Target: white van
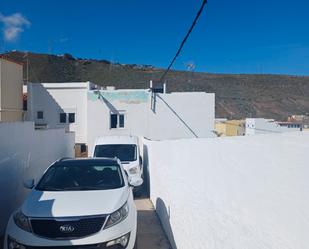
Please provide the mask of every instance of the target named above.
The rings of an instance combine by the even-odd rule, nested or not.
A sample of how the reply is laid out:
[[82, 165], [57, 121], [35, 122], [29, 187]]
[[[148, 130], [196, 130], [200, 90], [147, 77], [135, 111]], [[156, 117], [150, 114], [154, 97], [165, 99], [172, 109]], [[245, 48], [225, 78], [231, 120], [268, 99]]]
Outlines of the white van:
[[129, 176], [135, 176], [142, 177], [143, 173], [143, 166], [141, 154], [140, 152], [139, 141], [138, 137], [134, 136], [103, 136], [105, 137], [100, 137], [96, 139], [93, 153], [93, 157], [101, 157], [112, 158], [116, 157], [120, 160], [124, 168], [127, 172]]

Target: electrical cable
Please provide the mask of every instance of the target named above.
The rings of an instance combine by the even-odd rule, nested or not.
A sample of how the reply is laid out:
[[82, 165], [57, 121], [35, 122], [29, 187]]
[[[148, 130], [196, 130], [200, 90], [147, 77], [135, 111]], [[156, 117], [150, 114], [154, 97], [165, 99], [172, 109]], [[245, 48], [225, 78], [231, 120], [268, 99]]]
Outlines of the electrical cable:
[[160, 79], [161, 83], [165, 77], [170, 70], [175, 61], [179, 55], [183, 47], [191, 33], [195, 26], [207, 2], [207, 0], [203, 0], [202, 4], [198, 12], [186, 35], [180, 45], [180, 46], [177, 51], [175, 55], [167, 68], [162, 75]]

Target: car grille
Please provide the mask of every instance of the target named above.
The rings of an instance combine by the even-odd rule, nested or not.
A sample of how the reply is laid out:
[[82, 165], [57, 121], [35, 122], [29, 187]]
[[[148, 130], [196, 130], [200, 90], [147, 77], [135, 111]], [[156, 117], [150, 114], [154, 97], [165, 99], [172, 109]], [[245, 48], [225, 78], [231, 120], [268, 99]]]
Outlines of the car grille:
[[41, 237], [53, 239], [68, 239], [79, 238], [89, 236], [98, 232], [102, 229], [104, 223], [106, 218], [105, 216], [98, 216], [94, 217], [80, 217], [60, 219], [55, 218], [53, 219], [31, 219], [31, 225], [33, 233]]

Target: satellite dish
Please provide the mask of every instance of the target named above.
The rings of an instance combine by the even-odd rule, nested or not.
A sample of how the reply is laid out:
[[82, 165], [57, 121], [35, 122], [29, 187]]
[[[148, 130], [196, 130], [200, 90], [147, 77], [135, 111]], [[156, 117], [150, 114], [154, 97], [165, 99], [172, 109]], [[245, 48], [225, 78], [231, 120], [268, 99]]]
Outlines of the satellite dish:
[[186, 64], [185, 62], [186, 69], [187, 67], [187, 71], [193, 72], [195, 70], [196, 66], [194, 62], [187, 62]]

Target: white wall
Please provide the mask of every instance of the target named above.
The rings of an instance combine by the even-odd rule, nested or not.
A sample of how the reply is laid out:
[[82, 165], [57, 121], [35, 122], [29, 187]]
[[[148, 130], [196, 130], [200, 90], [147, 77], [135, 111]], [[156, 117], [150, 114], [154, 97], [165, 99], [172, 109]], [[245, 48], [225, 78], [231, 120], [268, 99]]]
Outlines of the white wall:
[[151, 110], [150, 106], [154, 99], [149, 98], [148, 117], [149, 128], [146, 137], [147, 137], [153, 140], [201, 137], [214, 137], [215, 109], [215, 96], [213, 93], [197, 92], [175, 92], [177, 93], [163, 94], [158, 94], [155, 98], [155, 107]]
[[298, 132], [256, 136], [202, 139], [190, 139], [156, 142], [147, 142], [149, 155], [151, 199], [155, 205], [161, 221], [174, 248], [183, 249], [237, 249], [241, 248], [260, 249], [308, 249], [309, 239], [308, 235], [309, 227], [309, 166], [308, 162], [309, 140], [309, 132]]
[[[88, 114], [87, 118], [88, 122], [87, 127], [87, 136], [88, 152], [91, 154], [95, 140], [98, 136], [117, 135], [129, 135], [144, 136], [147, 130], [148, 90], [118, 90], [116, 91], [100, 91], [95, 94], [92, 90], [88, 92]], [[110, 129], [110, 115], [111, 111], [125, 111], [125, 128]]]
[[282, 127], [275, 121], [262, 118], [247, 118], [246, 121], [246, 135], [266, 134], [280, 133], [287, 132], [293, 132], [298, 131], [301, 129], [299, 128], [294, 128]]
[[[213, 137], [215, 108], [214, 105], [215, 100], [213, 94], [201, 92], [161, 94], [157, 94], [155, 100], [155, 108], [152, 108], [154, 102], [148, 89], [144, 90], [128, 90], [102, 91], [95, 93], [92, 91], [88, 91], [88, 121], [87, 128], [89, 153], [91, 153], [95, 139], [99, 136], [114, 135], [134, 135], [143, 137], [147, 137], [153, 140], [197, 137]], [[114, 110], [125, 111], [125, 128], [115, 129], [110, 129], [110, 112]]]
[[0, 191], [0, 237], [4, 232], [6, 223], [11, 212], [17, 208], [22, 202], [29, 191], [23, 188], [23, 181], [32, 178], [38, 179], [49, 165], [53, 162], [62, 157], [74, 157], [74, 133], [65, 133], [63, 129], [45, 130], [34, 130], [34, 123], [30, 122], [0, 122]]
[[[76, 133], [76, 143], [87, 143], [87, 91], [89, 82], [78, 82], [76, 83], [30, 83], [28, 86], [28, 114], [27, 119], [39, 124], [48, 124], [48, 128], [65, 128]], [[75, 113], [75, 123], [60, 124], [59, 116], [61, 112], [70, 113]], [[44, 119], [42, 120], [37, 119], [37, 111], [44, 111]]]
[[[147, 89], [89, 90], [89, 82], [81, 83], [72, 83], [55, 83], [29, 84], [28, 89], [28, 120], [34, 121], [39, 124], [46, 124], [51, 128], [64, 127], [68, 130], [76, 132], [76, 143], [87, 143], [88, 147], [88, 152], [91, 156], [95, 139], [100, 136], [117, 135], [134, 135], [142, 137], [147, 137], [153, 140], [185, 138], [200, 137], [214, 137], [215, 94], [200, 92], [192, 92], [161, 94], [156, 94], [156, 98], [152, 98], [152, 93]], [[110, 113], [124, 112], [125, 116], [125, 128], [110, 129]], [[76, 113], [76, 123], [64, 125], [59, 123], [59, 115], [62, 111], [68, 113], [72, 112]], [[44, 111], [44, 120], [38, 120], [37, 116], [38, 111]]]

